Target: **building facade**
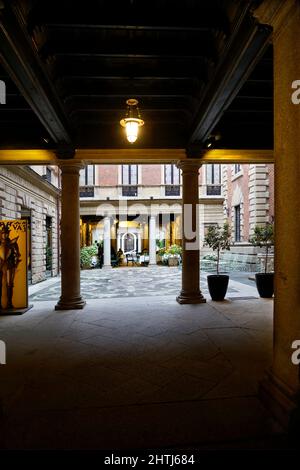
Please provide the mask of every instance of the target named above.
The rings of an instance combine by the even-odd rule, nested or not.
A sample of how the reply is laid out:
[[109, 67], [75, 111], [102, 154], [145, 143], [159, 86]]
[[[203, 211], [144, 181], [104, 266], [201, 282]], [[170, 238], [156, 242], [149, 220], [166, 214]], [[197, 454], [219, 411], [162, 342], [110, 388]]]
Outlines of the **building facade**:
[[0, 216], [2, 220], [9, 219], [26, 219], [28, 224], [29, 231], [28, 242], [28, 272], [29, 282], [34, 284], [44, 280], [50, 276], [56, 276], [59, 271], [59, 250], [60, 190], [59, 170], [57, 166], [0, 166]]
[[[163, 246], [167, 248], [174, 244], [181, 245], [182, 235], [182, 210], [181, 206], [182, 190], [180, 170], [173, 164], [163, 165], [90, 165], [81, 171], [80, 180], [81, 210], [81, 246], [88, 246], [104, 239], [105, 225], [109, 223], [110, 242], [113, 251], [121, 248], [123, 252], [134, 252], [150, 251], [150, 240], [154, 239], [153, 247]], [[232, 241], [231, 254], [240, 255], [239, 262], [248, 264], [256, 264], [256, 256], [261, 250], [251, 245], [249, 239], [253, 233], [255, 225], [274, 221], [274, 165], [266, 164], [228, 165], [206, 164], [201, 167], [199, 173], [199, 201], [198, 214], [200, 238], [200, 245], [204, 254], [210, 250], [203, 244], [207, 228], [211, 224], [222, 225], [226, 220], [232, 228]]]
[[[134, 251], [138, 253], [147, 252], [150, 256], [150, 263], [155, 264], [158, 259], [156, 255], [159, 246], [182, 245], [182, 182], [181, 171], [174, 164], [162, 165], [145, 165], [88, 165], [80, 172], [80, 236], [81, 246], [88, 246], [105, 239], [105, 233], [109, 235], [109, 246], [106, 251], [106, 264], [110, 265], [111, 254], [121, 248], [124, 253]], [[256, 224], [274, 221], [274, 166], [267, 164], [245, 165], [228, 165], [206, 164], [201, 167], [199, 173], [199, 200], [198, 213], [201, 253], [205, 255], [210, 250], [203, 245], [207, 227], [211, 224], [222, 224], [227, 220], [232, 228], [232, 245], [230, 255], [238, 256], [240, 262], [255, 266], [257, 254], [260, 250], [249, 243], [249, 239]], [[57, 166], [2, 166], [0, 170], [0, 213], [1, 219], [25, 218], [28, 222], [29, 230], [28, 253], [29, 282], [34, 284], [59, 273], [60, 246], [59, 239], [60, 211], [60, 172]]]
[[[257, 270], [257, 261], [263, 263], [262, 249], [251, 245], [249, 240], [253, 234], [255, 226], [274, 222], [274, 164], [234, 164], [232, 165], [222, 165], [222, 181], [224, 200], [224, 218], [230, 225], [232, 229], [232, 244], [229, 256], [234, 256], [236, 260], [247, 266], [249, 270]], [[271, 254], [270, 259], [270, 268], [272, 268], [273, 257]]]
[[[109, 230], [112, 249], [117, 251], [120, 247], [123, 252], [137, 251], [136, 252], [151, 251], [151, 240], [155, 251], [157, 245], [168, 247], [175, 244], [180, 245], [182, 237], [182, 210], [181, 206], [182, 192], [181, 172], [174, 163], [166, 165], [102, 165], [94, 166], [90, 165], [81, 171], [80, 180], [81, 246], [87, 246], [104, 239], [105, 224], [109, 224]], [[199, 200], [198, 217], [200, 228], [200, 237], [202, 246], [206, 226], [212, 223], [223, 223], [223, 197], [220, 165], [206, 165], [199, 170]], [[150, 252], [150, 258], [155, 260], [154, 254]]]

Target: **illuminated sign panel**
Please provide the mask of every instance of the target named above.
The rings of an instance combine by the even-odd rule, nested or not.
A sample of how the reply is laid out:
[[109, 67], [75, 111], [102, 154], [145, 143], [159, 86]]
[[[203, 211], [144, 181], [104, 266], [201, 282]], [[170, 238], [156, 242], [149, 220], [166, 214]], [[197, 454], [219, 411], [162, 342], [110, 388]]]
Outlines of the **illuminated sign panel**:
[[28, 309], [27, 262], [27, 220], [16, 219], [18, 220], [4, 220], [0, 221], [0, 303], [2, 311], [13, 311], [17, 309]]

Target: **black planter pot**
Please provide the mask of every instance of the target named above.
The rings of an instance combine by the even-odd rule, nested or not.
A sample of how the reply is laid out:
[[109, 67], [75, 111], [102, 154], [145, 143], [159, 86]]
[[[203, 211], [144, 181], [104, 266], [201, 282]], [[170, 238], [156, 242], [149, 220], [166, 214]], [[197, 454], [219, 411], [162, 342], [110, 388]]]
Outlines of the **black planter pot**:
[[256, 280], [256, 284], [259, 295], [263, 298], [272, 298], [272, 297], [274, 293], [274, 273], [256, 273], [255, 276]]
[[212, 299], [212, 300], [216, 301], [220, 301], [224, 300], [227, 291], [229, 280], [229, 276], [227, 275], [208, 275], [207, 278], [209, 292]]

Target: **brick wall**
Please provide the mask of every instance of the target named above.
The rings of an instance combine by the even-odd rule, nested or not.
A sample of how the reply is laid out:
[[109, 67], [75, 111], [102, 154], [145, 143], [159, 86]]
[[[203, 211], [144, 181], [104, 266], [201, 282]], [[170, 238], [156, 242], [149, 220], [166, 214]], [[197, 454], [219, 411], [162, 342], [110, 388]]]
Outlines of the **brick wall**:
[[162, 173], [163, 169], [161, 165], [157, 165], [151, 164], [153, 165], [148, 164], [150, 165], [142, 165], [142, 179], [141, 183], [144, 185], [160, 185], [162, 180]]
[[118, 165], [100, 165], [96, 167], [96, 173], [95, 177], [96, 181], [96, 185], [103, 186], [114, 186], [118, 185]]

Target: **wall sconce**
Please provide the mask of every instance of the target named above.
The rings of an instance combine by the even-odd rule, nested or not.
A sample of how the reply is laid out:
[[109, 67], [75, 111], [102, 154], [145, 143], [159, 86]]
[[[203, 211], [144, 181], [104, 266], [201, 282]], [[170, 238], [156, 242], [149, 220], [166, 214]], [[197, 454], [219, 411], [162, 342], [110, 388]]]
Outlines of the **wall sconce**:
[[127, 110], [126, 117], [120, 121], [120, 125], [125, 128], [126, 135], [127, 139], [130, 143], [134, 143], [137, 139], [138, 135], [138, 128], [144, 125], [144, 122], [141, 117], [138, 106], [138, 100], [134, 99], [129, 99], [126, 101], [127, 105]]

